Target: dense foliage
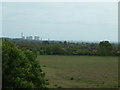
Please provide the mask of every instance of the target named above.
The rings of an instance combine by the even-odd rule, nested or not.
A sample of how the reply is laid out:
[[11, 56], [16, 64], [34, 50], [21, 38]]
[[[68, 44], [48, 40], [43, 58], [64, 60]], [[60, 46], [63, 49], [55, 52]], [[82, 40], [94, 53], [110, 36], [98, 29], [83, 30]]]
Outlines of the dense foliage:
[[107, 41], [103, 41], [99, 43], [75, 43], [65, 42], [67, 41], [63, 42], [58, 42], [42, 41], [44, 42], [37, 41], [39, 42], [35, 41], [23, 41], [25, 40], [19, 42], [15, 42], [18, 46], [22, 48], [26, 48], [32, 50], [34, 53], [42, 55], [96, 55], [109, 56], [107, 55], [111, 56], [120, 55], [120, 51], [119, 53], [118, 48], [117, 44], [112, 44]]
[[107, 56], [108, 55], [114, 55], [115, 52], [114, 51], [112, 44], [111, 44], [107, 41], [102, 41], [104, 42], [100, 42], [98, 49], [98, 53], [99, 55], [103, 55]]
[[3, 66], [2, 75], [3, 81], [2, 85], [3, 83], [3, 88], [46, 88], [44, 77], [45, 73], [41, 70], [41, 68], [39, 64], [40, 63], [35, 60], [36, 58], [36, 56], [32, 51], [28, 50], [21, 50], [20, 48], [16, 47], [16, 45], [9, 41], [5, 41], [7, 40], [3, 41], [2, 52], [2, 68]]

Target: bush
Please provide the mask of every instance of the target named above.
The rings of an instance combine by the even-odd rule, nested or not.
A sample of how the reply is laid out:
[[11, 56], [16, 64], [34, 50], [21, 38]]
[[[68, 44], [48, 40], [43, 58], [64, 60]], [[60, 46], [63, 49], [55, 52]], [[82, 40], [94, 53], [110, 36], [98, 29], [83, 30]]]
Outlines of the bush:
[[35, 60], [36, 59], [36, 55], [35, 54], [28, 50], [24, 50], [24, 51], [20, 49], [17, 47], [16, 46], [16, 45], [9, 41], [3, 41], [2, 54], [2, 64], [3, 70], [2, 75], [3, 81], [2, 86], [3, 84], [3, 88], [46, 88], [44, 77], [43, 70], [42, 72], [40, 65], [38, 64], [40, 63]]
[[72, 80], [75, 78], [71, 77], [71, 81]]

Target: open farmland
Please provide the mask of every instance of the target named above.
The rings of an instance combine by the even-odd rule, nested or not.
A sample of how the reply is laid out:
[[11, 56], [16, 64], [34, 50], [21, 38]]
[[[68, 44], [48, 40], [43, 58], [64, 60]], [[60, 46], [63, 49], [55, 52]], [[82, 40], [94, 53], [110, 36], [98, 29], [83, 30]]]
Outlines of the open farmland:
[[67, 56], [49, 55], [39, 55], [37, 58], [37, 60], [39, 60], [41, 64], [43, 71], [45, 71], [46, 75], [46, 79], [50, 80], [49, 81], [49, 83], [48, 87], [51, 88], [86, 88], [117, 88], [118, 84], [118, 57], [112, 57], [108, 56], [104, 57], [96, 56]]

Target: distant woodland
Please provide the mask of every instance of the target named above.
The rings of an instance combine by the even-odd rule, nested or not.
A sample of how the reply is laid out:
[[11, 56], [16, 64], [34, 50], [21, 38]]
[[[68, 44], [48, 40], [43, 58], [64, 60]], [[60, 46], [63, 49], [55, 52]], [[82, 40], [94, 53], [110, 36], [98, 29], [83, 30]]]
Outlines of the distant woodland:
[[36, 41], [32, 40], [34, 41], [24, 40], [12, 40], [18, 47], [24, 49], [28, 49], [32, 51], [37, 54], [44, 55], [92, 55], [107, 56], [113, 56], [120, 55], [120, 51], [119, 46], [118, 44], [111, 43], [108, 41], [102, 41], [98, 43], [86, 42], [77, 43], [65, 41]]

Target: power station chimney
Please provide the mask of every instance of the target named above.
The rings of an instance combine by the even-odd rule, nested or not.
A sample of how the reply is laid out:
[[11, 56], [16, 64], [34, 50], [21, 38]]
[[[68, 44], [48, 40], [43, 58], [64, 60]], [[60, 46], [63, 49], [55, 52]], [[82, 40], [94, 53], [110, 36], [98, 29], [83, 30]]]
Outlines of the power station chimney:
[[25, 39], [25, 35], [24, 37], [23, 32], [21, 32], [21, 39]]
[[21, 39], [23, 36], [23, 32], [21, 32]]

